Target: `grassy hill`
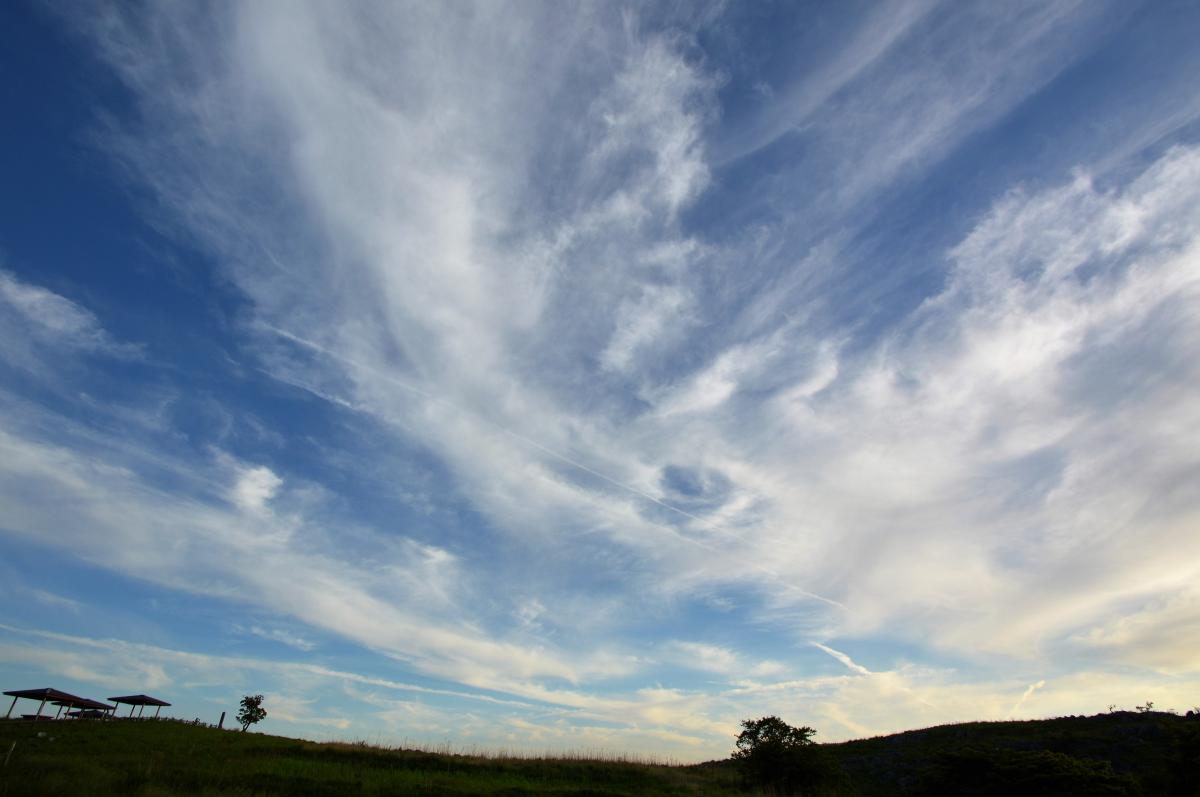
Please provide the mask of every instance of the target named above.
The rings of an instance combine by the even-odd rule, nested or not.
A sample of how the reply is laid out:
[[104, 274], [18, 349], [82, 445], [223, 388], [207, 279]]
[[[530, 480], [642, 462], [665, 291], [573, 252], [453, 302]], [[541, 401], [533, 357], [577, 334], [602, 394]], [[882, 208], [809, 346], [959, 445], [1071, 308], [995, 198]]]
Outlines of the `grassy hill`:
[[855, 795], [923, 795], [927, 794], [996, 795], [1161, 795], [1200, 796], [1200, 719], [1159, 712], [1114, 712], [1106, 714], [1028, 721], [964, 723], [824, 746], [840, 763], [853, 780]]
[[317, 743], [262, 734], [220, 730], [173, 721], [0, 723], [0, 759], [16, 741], [9, 765], [0, 769], [0, 797], [23, 795], [293, 795], [298, 797], [402, 794], [452, 796], [475, 795], [699, 795], [727, 793], [736, 784], [736, 772], [610, 761], [487, 757], [390, 750], [355, 744]]
[[[418, 794], [423, 795], [689, 795], [750, 794], [730, 761], [681, 766], [576, 759], [496, 758], [389, 750], [354, 744], [321, 744], [260, 734], [223, 731], [170, 721], [117, 722], [0, 723], [0, 759], [12, 749], [7, 764], [0, 768], [0, 795], [264, 795]], [[883, 795], [1161, 795], [1200, 795], [1200, 721], [1169, 714], [1116, 712], [1102, 715], [1027, 722], [961, 724], [821, 746], [845, 771], [844, 785], [836, 794]]]

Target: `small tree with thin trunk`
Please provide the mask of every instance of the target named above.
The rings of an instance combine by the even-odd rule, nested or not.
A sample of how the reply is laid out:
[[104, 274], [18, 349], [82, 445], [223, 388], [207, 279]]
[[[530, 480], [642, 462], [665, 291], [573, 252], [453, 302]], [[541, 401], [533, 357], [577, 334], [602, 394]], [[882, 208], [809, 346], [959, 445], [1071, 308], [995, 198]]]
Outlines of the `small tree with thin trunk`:
[[240, 709], [236, 717], [237, 721], [241, 723], [243, 732], [247, 730], [250, 725], [259, 722], [267, 716], [267, 711], [262, 708], [263, 695], [260, 694], [251, 696], [249, 695], [243, 697], [240, 703]]

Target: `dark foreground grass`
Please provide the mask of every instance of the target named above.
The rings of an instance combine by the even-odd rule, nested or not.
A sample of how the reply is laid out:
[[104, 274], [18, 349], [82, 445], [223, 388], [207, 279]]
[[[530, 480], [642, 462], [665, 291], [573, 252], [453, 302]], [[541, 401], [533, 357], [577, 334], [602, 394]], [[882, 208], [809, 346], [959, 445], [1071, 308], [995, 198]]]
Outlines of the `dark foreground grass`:
[[334, 795], [539, 795], [716, 795], [738, 790], [736, 774], [725, 768], [671, 766], [613, 761], [469, 756], [377, 748], [364, 745], [332, 743], [322, 744], [260, 734], [220, 730], [171, 721], [71, 722], [0, 722], [0, 758], [17, 742], [7, 765], [0, 769], [0, 795], [199, 795], [295, 795], [299, 797]]

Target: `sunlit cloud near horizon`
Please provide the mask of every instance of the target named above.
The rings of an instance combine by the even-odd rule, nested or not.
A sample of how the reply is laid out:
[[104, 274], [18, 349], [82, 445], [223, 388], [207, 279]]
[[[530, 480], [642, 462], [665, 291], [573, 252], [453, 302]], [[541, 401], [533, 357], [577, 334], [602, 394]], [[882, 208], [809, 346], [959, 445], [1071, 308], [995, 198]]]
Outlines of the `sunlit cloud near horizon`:
[[267, 733], [499, 750], [639, 752], [687, 762], [728, 755], [741, 719], [775, 713], [832, 741], [956, 721], [1096, 713], [1111, 705], [1189, 709], [1200, 702], [1200, 94], [1199, 8], [1154, 3], [921, 1], [878, 4], [237, 3], [10, 5], [0, 10], [6, 121], [0, 133], [0, 671], [7, 690], [51, 685], [82, 694], [162, 693], [178, 716], [213, 721], [246, 693], [265, 693]]

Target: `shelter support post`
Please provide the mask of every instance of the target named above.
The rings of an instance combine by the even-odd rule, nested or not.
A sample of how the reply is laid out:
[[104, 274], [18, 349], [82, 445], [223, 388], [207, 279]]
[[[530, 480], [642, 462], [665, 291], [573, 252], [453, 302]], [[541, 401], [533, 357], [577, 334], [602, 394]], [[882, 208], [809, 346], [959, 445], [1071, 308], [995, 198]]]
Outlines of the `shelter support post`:
[[159, 713], [161, 709], [161, 706], [157, 706], [156, 709], [154, 717], [156, 720], [159, 716]]
[[6, 719], [10, 718], [14, 707], [16, 703], [19, 698], [15, 696], [14, 697], [7, 714], [6, 715]]
[[37, 714], [35, 716], [35, 722], [41, 717], [42, 710], [46, 702], [46, 698], [44, 696], [38, 708]]

